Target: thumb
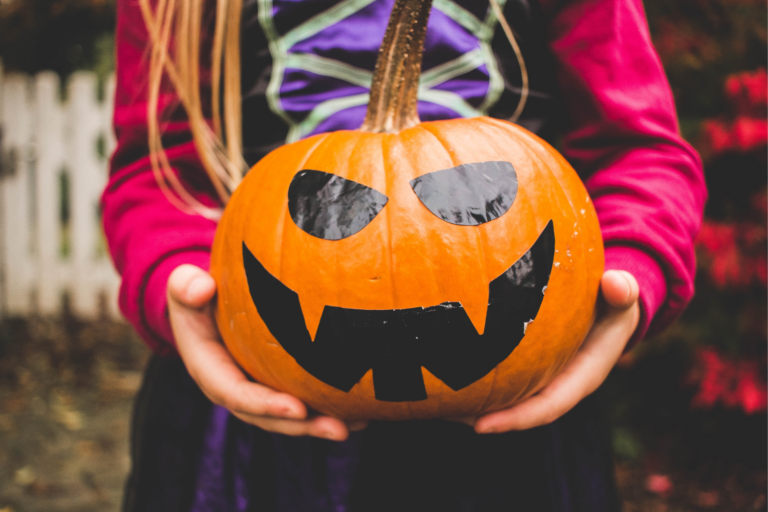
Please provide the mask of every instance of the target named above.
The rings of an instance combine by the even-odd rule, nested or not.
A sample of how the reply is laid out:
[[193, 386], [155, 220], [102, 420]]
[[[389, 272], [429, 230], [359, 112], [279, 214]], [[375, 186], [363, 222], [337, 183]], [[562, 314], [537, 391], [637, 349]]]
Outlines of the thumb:
[[621, 270], [608, 270], [603, 275], [601, 281], [601, 291], [605, 300], [611, 307], [619, 309], [626, 309], [630, 307], [638, 300], [639, 292], [639, 287], [637, 282], [633, 275], [628, 272]]
[[188, 264], [184, 264], [174, 269], [168, 280], [168, 299], [187, 307], [196, 309], [202, 307], [212, 299], [216, 291], [216, 283], [210, 274], [196, 266]]

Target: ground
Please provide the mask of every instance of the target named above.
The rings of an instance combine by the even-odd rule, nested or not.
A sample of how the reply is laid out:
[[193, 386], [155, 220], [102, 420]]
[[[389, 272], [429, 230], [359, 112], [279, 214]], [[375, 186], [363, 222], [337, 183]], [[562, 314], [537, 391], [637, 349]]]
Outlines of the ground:
[[120, 510], [124, 480], [129, 469], [128, 444], [132, 400], [141, 382], [141, 372], [149, 353], [125, 324], [106, 322], [85, 323], [38, 320], [26, 322], [6, 322], [0, 343], [0, 512], [104, 512]]
[[[140, 384], [142, 370], [150, 354], [126, 324], [105, 321], [82, 323], [72, 320], [33, 319], [6, 321], [0, 324], [0, 512], [117, 512], [120, 508], [124, 480], [129, 469], [128, 442], [132, 400]], [[674, 449], [661, 444], [654, 450], [645, 450], [644, 455], [618, 459], [617, 477], [623, 498], [625, 512], [734, 511], [766, 510], [766, 474], [763, 465], [718, 464], [717, 457], [696, 458], [696, 464], [675, 464]], [[621, 452], [632, 454], [631, 435], [619, 430], [617, 440]], [[715, 471], [706, 464], [718, 466]]]

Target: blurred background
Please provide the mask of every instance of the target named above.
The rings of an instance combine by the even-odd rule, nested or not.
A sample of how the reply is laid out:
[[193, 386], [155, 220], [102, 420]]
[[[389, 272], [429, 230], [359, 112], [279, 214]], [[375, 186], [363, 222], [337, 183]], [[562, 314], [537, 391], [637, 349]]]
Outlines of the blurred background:
[[[118, 511], [127, 467], [130, 407], [149, 353], [109, 303], [117, 283], [110, 273], [98, 227], [98, 189], [106, 179], [105, 162], [111, 148], [108, 102], [113, 66], [114, 0], [0, 0], [0, 111], [0, 148], [0, 242], [0, 429], [0, 512], [55, 511]], [[661, 336], [646, 341], [622, 359], [606, 384], [613, 419], [617, 477], [627, 511], [766, 511], [766, 364], [767, 204], [768, 80], [766, 73], [766, 2], [762, 0], [645, 0], [654, 41], [674, 91], [683, 134], [702, 154], [710, 195], [704, 224], [697, 240], [699, 267], [696, 298], [681, 319]], [[34, 149], [19, 133], [33, 137], [36, 125], [55, 125], [64, 135], [54, 156]], [[23, 247], [51, 264], [32, 268], [9, 234], [22, 225], [19, 215], [33, 224]], [[62, 297], [41, 285], [57, 278], [89, 284]], [[13, 304], [7, 290], [29, 285], [29, 303]], [[90, 189], [71, 173], [72, 167], [93, 169]], [[79, 127], [89, 115], [95, 131], [81, 134]], [[35, 192], [28, 197], [18, 193], [21, 179]], [[91, 247], [83, 254], [77, 249], [83, 240]], [[25, 122], [25, 106], [37, 117]]]

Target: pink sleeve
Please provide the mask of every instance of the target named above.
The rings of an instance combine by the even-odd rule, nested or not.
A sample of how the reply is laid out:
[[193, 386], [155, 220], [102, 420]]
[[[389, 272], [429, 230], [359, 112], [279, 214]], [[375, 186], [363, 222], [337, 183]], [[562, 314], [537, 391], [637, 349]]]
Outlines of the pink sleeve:
[[566, 102], [570, 125], [563, 143], [563, 154], [584, 178], [597, 210], [606, 247], [606, 269], [622, 269], [632, 273], [640, 284], [641, 322], [630, 345], [636, 342], [648, 332], [658, 332], [678, 316], [692, 297], [695, 266], [693, 240], [700, 226], [706, 194], [701, 162], [696, 152], [680, 137], [672, 94], [659, 59], [652, 45], [641, 0], [552, 0], [544, 4], [552, 13], [549, 25], [550, 46], [557, 64], [559, 85]]
[[[117, 147], [111, 161], [110, 178], [102, 197], [103, 223], [110, 251], [117, 269], [122, 278], [119, 301], [122, 312], [152, 349], [161, 353], [174, 352], [174, 343], [166, 312], [166, 283], [171, 270], [186, 262], [207, 269], [212, 241], [216, 224], [199, 216], [185, 213], [170, 203], [156, 183], [148, 157], [146, 88], [147, 82], [147, 36], [137, 3], [133, 0], [121, 0], [117, 2], [118, 18], [116, 33], [117, 55], [117, 87], [115, 99], [114, 125], [117, 138]], [[180, 108], [168, 109], [174, 117], [164, 127], [165, 146], [171, 165], [197, 198], [209, 206], [215, 204], [208, 180], [197, 157], [186, 120], [179, 114]], [[176, 98], [171, 94], [162, 94], [161, 105], [176, 106]]]

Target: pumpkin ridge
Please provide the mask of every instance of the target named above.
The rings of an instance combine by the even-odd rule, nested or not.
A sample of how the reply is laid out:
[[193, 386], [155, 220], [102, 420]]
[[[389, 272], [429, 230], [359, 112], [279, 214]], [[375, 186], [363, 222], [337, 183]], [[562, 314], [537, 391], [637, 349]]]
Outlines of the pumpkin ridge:
[[[343, 276], [345, 272], [345, 266], [344, 262], [340, 261], [341, 256], [341, 251], [337, 250], [334, 253], [334, 275], [337, 283], [344, 283]], [[347, 153], [351, 156], [345, 162], [346, 165], [352, 157], [352, 155], [356, 155], [361, 148], [365, 143], [364, 137], [360, 137], [359, 134], [354, 134], [352, 141], [351, 147]], [[335, 286], [336, 304], [341, 306], [344, 302], [345, 284]], [[360, 178], [356, 173], [353, 177], [351, 171], [357, 170], [359, 173], [360, 169], [351, 169], [345, 165], [344, 173], [347, 179], [352, 179], [360, 184]], [[373, 180], [368, 180], [367, 172], [363, 171], [363, 175], [370, 184], [373, 185]], [[350, 139], [345, 139], [343, 143], [345, 147], [350, 144]], [[388, 194], [385, 188], [385, 195], [389, 196]], [[379, 214], [387, 212], [380, 212]]]
[[[439, 135], [439, 131], [432, 123], [421, 123], [417, 126], [425, 131], [439, 143], [454, 166], [464, 163], [459, 160], [453, 151], [450, 150], [448, 141]], [[483, 282], [486, 287], [495, 276], [489, 276], [488, 267], [486, 259], [485, 242], [483, 231], [479, 229], [475, 229], [475, 243], [478, 249], [481, 254], [482, 268], [479, 272], [484, 278]]]
[[[573, 187], [580, 188], [580, 192], [587, 198], [586, 203], [580, 206], [575, 203], [572, 194], [566, 193], [566, 197], [571, 205], [575, 218], [584, 222], [583, 226], [587, 227], [592, 220], [596, 220], [596, 213], [589, 197], [589, 193], [584, 184], [580, 181], [574, 181]], [[557, 152], [548, 153], [539, 151], [537, 153], [544, 164], [550, 167], [546, 159], [551, 158], [555, 166], [563, 166], [565, 163], [566, 168], [573, 169], [568, 162]], [[553, 172], [555, 178], [560, 184], [565, 192], [567, 188], [562, 186], [562, 182], [560, 174]], [[534, 135], [535, 136], [529, 138], [539, 143], [540, 139]], [[579, 215], [581, 209], [586, 209], [585, 214]], [[584, 240], [581, 244], [586, 245], [588, 241]], [[596, 256], [588, 256], [587, 259], [592, 259]], [[548, 147], [542, 145], [544, 148]], [[543, 154], [545, 158], [541, 156]]]
[[[523, 129], [518, 125], [493, 118], [487, 117], [480, 119], [484, 122], [501, 129], [517, 138], [523, 139], [525, 148], [529, 150], [529, 154], [532, 152], [541, 163], [546, 164], [542, 166], [547, 169], [551, 168], [542, 156], [542, 149], [554, 150], [551, 145], [544, 140]], [[567, 193], [560, 176], [555, 172], [549, 171], [557, 182], [567, 199], [570, 205], [575, 218], [579, 218], [577, 214], [577, 206], [573, 203], [572, 199]], [[553, 158], [555, 163], [559, 163], [557, 158]], [[568, 162], [562, 159], [563, 162], [570, 166]], [[584, 188], [585, 193], [588, 194], [585, 186]]]
[[[276, 259], [278, 263], [278, 267], [273, 275], [282, 281], [283, 273], [284, 266], [283, 262], [284, 254], [283, 247], [285, 243], [285, 238], [287, 234], [286, 227], [286, 222], [292, 222], [286, 200], [283, 210], [283, 215], [281, 216], [279, 229], [280, 233], [276, 238], [280, 240], [280, 244], [275, 244], [279, 253]], [[308, 149], [301, 158], [297, 167], [291, 175], [291, 177], [305, 168], [306, 163], [316, 150], [331, 137], [331, 133], [316, 135], [318, 139], [315, 144]], [[264, 177], [269, 174], [268, 172], [261, 172]]]
[[[525, 148], [533, 155], [532, 161], [539, 167], [546, 169], [551, 169], [551, 167], [543, 156], [547, 154], [542, 150], [547, 148], [539, 138], [525, 137], [523, 138]], [[559, 365], [555, 364], [549, 368], [546, 376], [542, 381], [548, 381], [561, 371], [575, 355], [578, 350], [583, 344], [586, 338], [585, 337], [572, 345], [571, 350], [568, 354], [563, 354]], [[567, 193], [567, 188], [562, 185], [564, 184], [556, 172], [549, 171], [553, 178], [557, 183], [561, 193], [558, 196], [562, 195], [570, 208], [574, 219], [581, 219], [578, 213], [572, 197]], [[585, 237], [581, 236], [576, 243], [570, 243], [571, 250], [575, 252], [577, 244], [581, 255], [581, 259], [588, 260], [588, 250]], [[576, 273], [575, 279], [585, 287], [590, 278], [585, 270]], [[574, 317], [582, 316], [575, 310], [571, 310], [571, 316]], [[584, 225], [580, 225], [579, 229], [587, 229], [586, 222], [589, 221], [585, 219]], [[570, 236], [570, 229], [567, 234], [569, 240], [574, 240]], [[521, 130], [514, 130], [520, 132], [524, 135], [528, 135]], [[576, 254], [573, 254], [574, 259], [579, 259]], [[568, 228], [573, 229], [569, 223]], [[587, 194], [586, 189], [583, 193]]]
[[[551, 172], [547, 166], [538, 165], [543, 162], [539, 153], [530, 141], [525, 140], [521, 141], [515, 137], [515, 141], [522, 152], [528, 156], [528, 160], [533, 163], [536, 169], [536, 175], [543, 175], [550, 174], [555, 180], [561, 192], [567, 197], [565, 190], [555, 174]], [[494, 132], [498, 133], [500, 127], [502, 134], [508, 138], [511, 132], [514, 136], [516, 134], [514, 130], [515, 126], [511, 123], [490, 118], [480, 118], [481, 124], [484, 124]], [[504, 153], [503, 149], [500, 149], [494, 137], [489, 137], [494, 148], [502, 154]], [[569, 205], [574, 216], [576, 212], [569, 200]], [[483, 128], [479, 126], [473, 126], [474, 129], [482, 132]], [[494, 123], [482, 123], [491, 119]], [[550, 220], [546, 218], [545, 222]]]
[[[486, 248], [487, 239], [485, 230], [478, 230], [478, 234], [480, 237], [480, 248], [483, 264], [483, 273], [485, 277], [485, 281], [489, 283], [498, 276], [489, 275], [488, 267], [489, 267]], [[480, 139], [484, 135], [480, 129], [473, 123], [469, 128], [480, 135]], [[500, 159], [504, 153], [498, 149], [497, 144], [492, 140], [492, 146], [499, 156]]]
[[[567, 192], [568, 188], [564, 185], [560, 175], [550, 170], [550, 173], [560, 189], [561, 194], [557, 194], [558, 196], [562, 195], [570, 208], [573, 217], [579, 225], [572, 228], [568, 225], [569, 229], [567, 233], [568, 238], [577, 243], [571, 243], [571, 250], [575, 252], [577, 244], [581, 254], [581, 258], [586, 261], [590, 258], [588, 253], [587, 240], [584, 233], [588, 230], [589, 219], [579, 215], [578, 206], [574, 202], [574, 198]], [[516, 132], [520, 132], [525, 147], [533, 157], [531, 160], [536, 163], [537, 167], [549, 170], [553, 167], [547, 160], [550, 155], [545, 151], [548, 147], [543, 140], [537, 137], [532, 137], [522, 130], [511, 127]], [[590, 279], [586, 272], [578, 272], [578, 281], [585, 283]], [[576, 240], [570, 237], [571, 229], [578, 229], [582, 235]], [[579, 343], [574, 345], [572, 353], [564, 360], [569, 361], [577, 349], [583, 344], [583, 340]], [[555, 165], [560, 164], [557, 158], [553, 158]], [[584, 186], [584, 194], [588, 194]], [[573, 315], [578, 316], [574, 310]]]
[[[491, 118], [487, 118], [483, 121], [492, 121], [490, 124], [510, 134], [523, 140], [527, 149], [531, 150], [536, 156], [539, 161], [546, 164], [545, 160], [541, 155], [541, 149], [549, 149], [552, 147], [545, 141], [537, 137], [531, 137], [531, 134], [515, 125], [511, 123], [507, 123]], [[564, 192], [566, 189], [563, 185], [561, 180], [557, 173], [550, 171], [552, 175], [559, 185]], [[573, 212], [576, 217], [576, 207], [566, 193], [566, 197], [571, 206]], [[542, 166], [549, 169], [549, 165]]]
[[[482, 402], [480, 406], [475, 413], [477, 415], [482, 414], [486, 409], [489, 402], [494, 395], [494, 391], [496, 388], [497, 381], [499, 377], [499, 366], [497, 365], [492, 371], [493, 375], [490, 387], [489, 388], [486, 397]], [[514, 354], [514, 350], [510, 355]]]
[[[439, 290], [439, 295], [445, 297], [448, 291], [445, 286], [442, 277], [444, 275], [439, 263], [441, 260], [439, 253], [440, 249], [436, 248], [433, 244], [430, 244], [424, 249], [428, 251], [429, 271], [430, 275], [429, 282]], [[425, 123], [421, 123], [412, 130], [421, 129], [431, 139], [437, 142], [442, 147], [444, 147], [441, 141], [430, 131], [424, 128]], [[420, 175], [420, 170], [407, 159], [405, 163], [409, 165], [411, 171], [409, 174], [409, 180]], [[454, 165], [455, 161], [450, 153], [446, 148], [446, 153], [451, 164]], [[426, 208], [421, 201], [417, 199], [419, 205], [418, 208]], [[424, 233], [424, 227], [419, 225], [420, 232]], [[399, 133], [398, 138], [403, 137]], [[438, 169], [429, 169], [433, 171]], [[431, 212], [427, 215], [433, 215]]]
[[438, 130], [435, 130], [433, 124], [428, 122], [423, 123], [419, 123], [418, 127], [432, 136], [442, 146], [446, 153], [449, 157], [451, 161], [453, 166], [459, 165], [463, 162], [459, 162], [453, 152], [449, 150], [444, 140], [435, 133]]
[[[507, 122], [488, 117], [474, 118], [473, 121], [477, 122], [471, 126], [471, 129], [480, 133], [487, 136], [483, 138], [485, 138], [498, 154], [503, 155], [507, 152], [504, 147], [500, 147], [496, 137], [488, 137], [485, 129], [489, 129], [497, 135], [500, 131], [504, 140], [509, 140], [510, 131], [507, 129], [512, 123]], [[488, 123], [489, 119], [495, 122], [493, 123]], [[519, 145], [520, 145], [518, 140], [513, 141]]]
[[[399, 303], [397, 286], [398, 288], [397, 277], [395, 271], [395, 267], [392, 234], [392, 217], [385, 207], [383, 212], [386, 216], [386, 229], [385, 236], [388, 250], [387, 259], [391, 284], [390, 290], [393, 308], [397, 308]], [[390, 195], [390, 184], [393, 177], [392, 166], [389, 156], [391, 139], [397, 140], [397, 137], [388, 137], [385, 135], [379, 135], [381, 146], [381, 156], [383, 160], [381, 167], [384, 172], [386, 186], [385, 190], [389, 198]]]
[[[549, 374], [551, 376], [551, 370], [544, 373], [546, 375], [537, 374], [530, 372], [527, 373], [527, 379], [525, 384], [518, 389], [515, 396], [511, 401], [516, 402], [529, 398], [539, 391], [550, 382]], [[532, 385], [533, 380], [537, 380], [536, 384]]]
[[421, 123], [419, 126], [432, 135], [440, 144], [444, 149], [449, 156], [451, 160], [453, 165], [456, 166], [466, 162], [462, 162], [458, 160], [454, 152], [450, 150], [449, 146], [444, 138], [439, 135], [439, 131], [436, 126], [432, 123], [426, 122], [428, 123]]

